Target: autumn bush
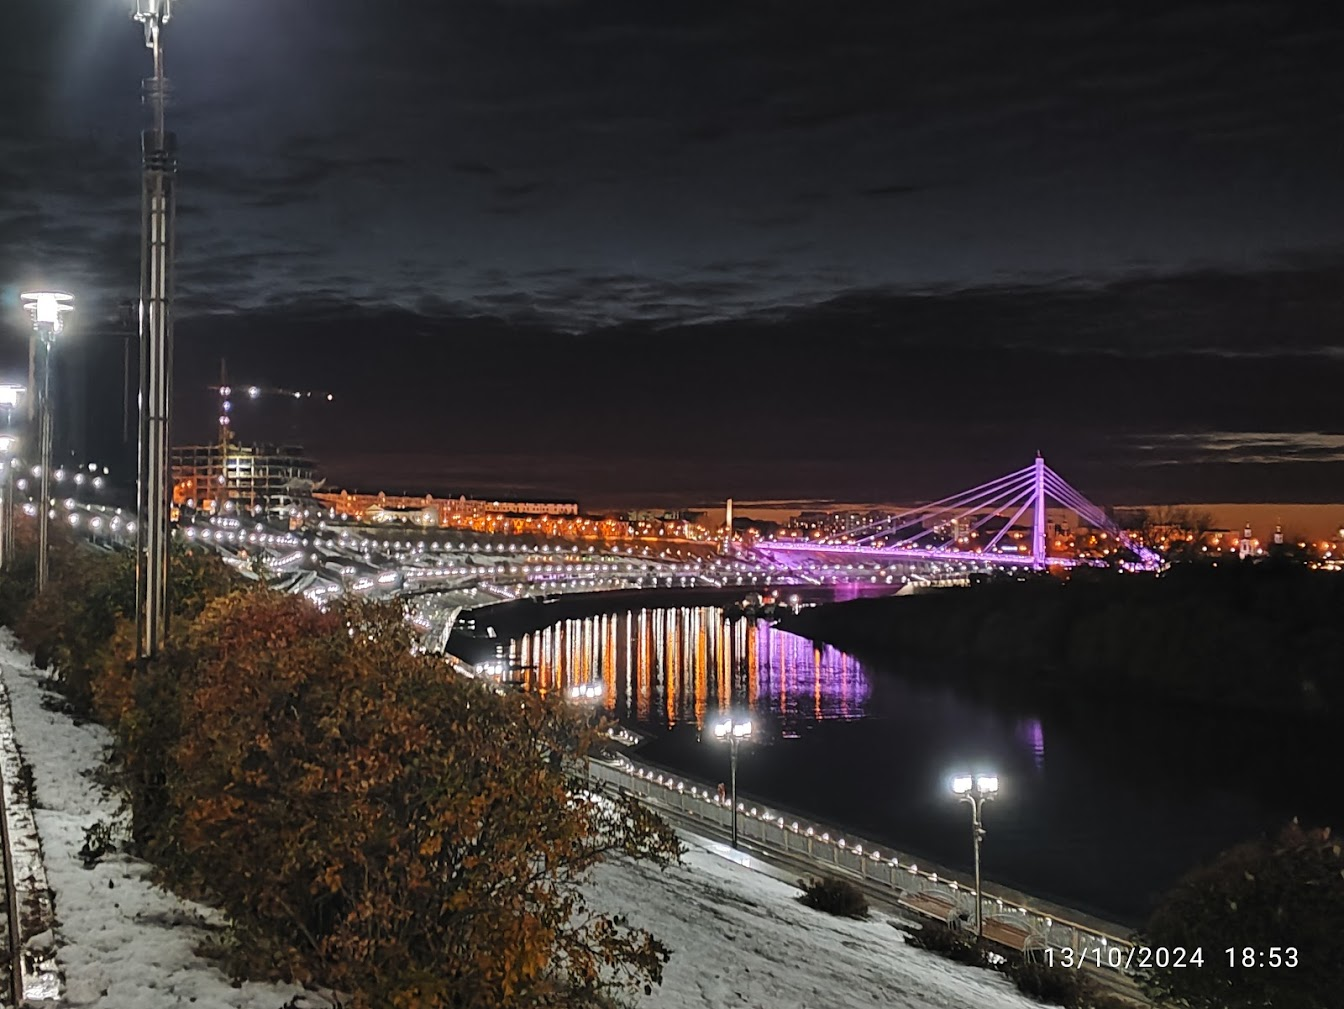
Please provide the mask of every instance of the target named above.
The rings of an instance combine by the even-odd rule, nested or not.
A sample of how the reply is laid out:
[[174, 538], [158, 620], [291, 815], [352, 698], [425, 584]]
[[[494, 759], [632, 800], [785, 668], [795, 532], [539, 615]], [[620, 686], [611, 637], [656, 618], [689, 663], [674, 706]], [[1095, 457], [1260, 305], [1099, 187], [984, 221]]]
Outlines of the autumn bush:
[[35, 521], [19, 512], [15, 517], [14, 536], [11, 554], [0, 582], [0, 624], [13, 628], [30, 604], [35, 594], [34, 570], [37, 534]]
[[136, 628], [130, 601], [117, 619], [108, 640], [98, 654], [90, 687], [94, 715], [112, 730], [116, 756], [130, 801], [132, 839], [141, 853], [158, 860], [174, 848], [167, 841], [174, 827], [167, 817], [166, 767], [179, 733], [178, 674], [170, 656], [177, 652], [176, 643], [189, 634], [193, 621], [210, 602], [234, 594], [258, 591], [237, 577], [211, 550], [178, 545], [170, 552], [168, 654], [152, 662], [137, 662]]
[[38, 665], [50, 669], [77, 716], [93, 716], [93, 682], [96, 670], [105, 664], [105, 654], [118, 623], [133, 612], [135, 600], [135, 573], [132, 555], [102, 551], [59, 534], [53, 538], [49, 558], [49, 578], [46, 590], [32, 599], [13, 624], [18, 641], [32, 652]]
[[667, 863], [681, 850], [668, 826], [629, 797], [591, 794], [575, 773], [595, 731], [554, 702], [529, 695], [501, 695], [456, 675], [439, 658], [413, 654], [411, 633], [398, 606], [350, 603], [321, 610], [303, 599], [243, 584], [212, 554], [176, 549], [171, 557], [170, 633], [163, 655], [151, 662], [135, 662], [134, 573], [127, 555], [107, 554], [63, 536], [53, 551], [50, 589], [33, 599], [30, 566], [0, 578], [0, 607], [24, 646], [43, 658], [78, 712], [90, 711], [110, 728], [132, 808], [132, 842], [176, 889], [217, 902], [232, 918], [235, 968], [321, 982], [351, 992], [356, 1006], [432, 1009], [462, 1006], [555, 1007], [610, 1004], [613, 994], [658, 983], [668, 952], [654, 937], [588, 907], [581, 884], [596, 861], [615, 853]]
[[167, 817], [175, 826], [165, 861], [188, 882], [214, 890], [258, 957], [300, 978], [313, 973], [373, 1004], [395, 1006], [572, 1006], [612, 985], [657, 983], [667, 952], [651, 935], [588, 908], [580, 885], [588, 869], [608, 852], [671, 861], [680, 847], [668, 828], [630, 798], [588, 796], [553, 757], [561, 738], [584, 734], [558, 707], [531, 695], [501, 695], [455, 675], [436, 657], [410, 654], [410, 633], [398, 607], [348, 603], [321, 610], [301, 599], [270, 591], [221, 598], [208, 606], [169, 659], [178, 681], [179, 740], [167, 758]]
[[[1197, 1009], [1244, 1009], [1271, 1005], [1279, 1009], [1332, 1009], [1341, 1005], [1344, 988], [1344, 844], [1327, 828], [1305, 828], [1295, 819], [1277, 835], [1239, 844], [1185, 875], [1158, 903], [1138, 940], [1142, 945], [1202, 949], [1205, 963], [1200, 969], [1150, 968], [1140, 972], [1139, 980], [1151, 998]], [[1235, 951], [1230, 963], [1226, 949]]]

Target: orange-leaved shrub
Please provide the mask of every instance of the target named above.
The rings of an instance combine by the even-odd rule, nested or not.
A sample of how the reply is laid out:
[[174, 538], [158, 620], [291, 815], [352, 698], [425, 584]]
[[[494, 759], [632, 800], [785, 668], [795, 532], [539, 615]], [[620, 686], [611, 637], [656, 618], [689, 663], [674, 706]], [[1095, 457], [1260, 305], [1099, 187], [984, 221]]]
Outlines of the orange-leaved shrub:
[[[56, 524], [50, 541], [48, 584], [43, 592], [33, 597], [15, 617], [13, 627], [20, 643], [31, 651], [38, 666], [49, 668], [75, 713], [86, 718], [92, 715], [92, 679], [104, 660], [104, 653], [118, 620], [133, 612], [135, 592], [134, 560], [130, 554], [102, 551], [73, 538], [65, 526]], [[9, 574], [14, 580], [31, 581], [31, 567], [13, 568]]]
[[668, 862], [680, 849], [667, 825], [626, 797], [589, 797], [569, 770], [563, 740], [584, 734], [560, 708], [532, 695], [501, 695], [456, 675], [437, 657], [412, 654], [412, 638], [398, 606], [345, 603], [322, 610], [300, 598], [262, 590], [216, 599], [193, 623], [159, 673], [177, 677], [173, 687], [159, 690], [177, 706], [176, 741], [165, 758], [167, 863], [180, 880], [216, 892], [253, 954], [299, 978], [312, 976], [355, 993], [362, 1004], [405, 1007], [580, 1006], [614, 984], [646, 985], [659, 981], [667, 952], [652, 936], [587, 906], [581, 884], [588, 869], [610, 851]]
[[37, 533], [35, 520], [20, 513], [15, 518], [12, 550], [0, 575], [0, 622], [12, 629], [32, 601], [35, 593], [35, 563], [37, 552]]

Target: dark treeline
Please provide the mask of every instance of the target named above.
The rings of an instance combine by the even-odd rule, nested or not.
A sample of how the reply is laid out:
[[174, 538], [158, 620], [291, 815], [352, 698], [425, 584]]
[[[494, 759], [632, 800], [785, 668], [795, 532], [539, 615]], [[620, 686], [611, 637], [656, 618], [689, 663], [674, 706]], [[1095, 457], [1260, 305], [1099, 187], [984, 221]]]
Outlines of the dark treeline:
[[1114, 696], [1119, 688], [1134, 700], [1181, 701], [1336, 718], [1344, 714], [1344, 579], [1289, 564], [1180, 565], [1159, 578], [1079, 570], [1066, 582], [1049, 577], [1027, 582], [996, 582], [911, 597], [871, 599], [818, 607], [784, 619], [781, 627], [857, 654], [883, 659], [938, 659], [937, 674], [965, 681], [1002, 684], [1033, 691]]

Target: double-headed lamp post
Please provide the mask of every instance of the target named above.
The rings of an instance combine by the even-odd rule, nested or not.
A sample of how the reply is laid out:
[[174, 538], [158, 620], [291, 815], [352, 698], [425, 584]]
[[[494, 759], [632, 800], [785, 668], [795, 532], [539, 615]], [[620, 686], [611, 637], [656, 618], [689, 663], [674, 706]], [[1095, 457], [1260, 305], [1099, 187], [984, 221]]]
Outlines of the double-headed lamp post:
[[37, 512], [39, 534], [36, 583], [38, 593], [45, 589], [48, 578], [48, 554], [50, 491], [52, 444], [51, 355], [56, 336], [63, 330], [63, 314], [73, 310], [73, 296], [59, 292], [28, 292], [20, 295], [32, 320], [36, 339], [38, 358], [37, 378], [38, 386], [40, 487]]
[[974, 857], [975, 893], [975, 923], [977, 940], [983, 937], [983, 926], [980, 847], [985, 831], [982, 825], [982, 810], [984, 802], [994, 799], [998, 791], [998, 779], [996, 775], [981, 775], [959, 774], [952, 779], [952, 792], [971, 806]]
[[737, 763], [739, 743], [751, 737], [752, 725], [750, 719], [739, 720], [731, 716], [715, 723], [712, 730], [715, 738], [728, 741], [730, 746], [731, 845], [735, 850], [738, 846]]

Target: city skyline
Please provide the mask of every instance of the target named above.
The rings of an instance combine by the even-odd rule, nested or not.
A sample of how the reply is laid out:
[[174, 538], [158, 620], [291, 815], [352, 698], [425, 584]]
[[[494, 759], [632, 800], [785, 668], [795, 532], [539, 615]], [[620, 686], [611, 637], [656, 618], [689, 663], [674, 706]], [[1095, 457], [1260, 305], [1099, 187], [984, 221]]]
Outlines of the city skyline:
[[[1101, 501], [1339, 501], [1344, 445], [1331, 390], [1344, 377], [1339, 124], [1334, 101], [1344, 43], [1337, 19], [1297, 4], [1247, 3], [1226, 11], [1191, 2], [1082, 13], [1058, 3], [929, 5], [902, 13], [871, 5], [634, 11], [609, 2], [494, 2], [467, 9], [407, 3], [393, 19], [341, 0], [311, 11], [245, 0], [228, 5], [190, 4], [174, 22], [168, 57], [182, 155], [178, 321], [178, 441], [209, 438], [219, 357], [244, 379], [333, 389], [337, 404], [325, 416], [291, 416], [264, 405], [237, 425], [243, 439], [305, 441], [337, 484], [699, 502], [725, 497], [908, 501], [963, 485], [1039, 449]], [[136, 283], [138, 81], [146, 69], [121, 6], [21, 2], [2, 54], [10, 101], [0, 113], [3, 302], [34, 278], [80, 293], [75, 346], [108, 335]], [[8, 340], [2, 363], [16, 371], [23, 347]]]

